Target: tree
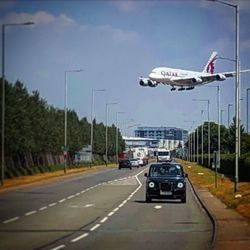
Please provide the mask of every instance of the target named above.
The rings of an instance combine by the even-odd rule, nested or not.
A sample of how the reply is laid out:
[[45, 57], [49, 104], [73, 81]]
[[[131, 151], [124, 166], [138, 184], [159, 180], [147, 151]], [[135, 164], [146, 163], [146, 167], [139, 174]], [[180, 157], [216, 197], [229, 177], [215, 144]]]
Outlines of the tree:
[[[229, 128], [228, 145], [228, 149], [230, 153], [234, 153], [235, 151], [235, 136], [236, 124], [236, 120], [234, 116], [233, 121], [233, 122], [232, 122]], [[241, 123], [239, 130], [240, 128], [240, 132], [241, 138], [244, 131], [244, 128], [242, 124]]]

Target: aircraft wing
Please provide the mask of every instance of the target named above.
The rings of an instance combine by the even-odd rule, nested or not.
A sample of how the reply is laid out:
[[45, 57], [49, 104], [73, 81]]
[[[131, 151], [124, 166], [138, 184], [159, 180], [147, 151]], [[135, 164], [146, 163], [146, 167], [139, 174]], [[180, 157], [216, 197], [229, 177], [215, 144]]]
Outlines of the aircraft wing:
[[[193, 77], [182, 78], [178, 77], [173, 77], [170, 79], [174, 86], [176, 83], [177, 85], [188, 86], [193, 85], [191, 86], [199, 85], [215, 81], [222, 81], [229, 77], [234, 77], [236, 74], [235, 70], [234, 72], [226, 72], [211, 74], [206, 74]], [[240, 73], [250, 72], [250, 69], [245, 69], [247, 70], [241, 70]]]

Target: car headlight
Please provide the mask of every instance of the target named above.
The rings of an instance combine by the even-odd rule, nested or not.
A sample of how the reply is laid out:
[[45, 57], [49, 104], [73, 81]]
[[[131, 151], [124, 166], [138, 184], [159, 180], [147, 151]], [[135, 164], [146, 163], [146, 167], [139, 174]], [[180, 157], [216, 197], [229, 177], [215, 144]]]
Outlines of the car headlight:
[[181, 182], [180, 181], [177, 185], [178, 188], [183, 188], [184, 186], [185, 185]]
[[149, 182], [149, 184], [148, 184], [150, 188], [154, 188], [155, 187], [155, 183], [153, 182]]

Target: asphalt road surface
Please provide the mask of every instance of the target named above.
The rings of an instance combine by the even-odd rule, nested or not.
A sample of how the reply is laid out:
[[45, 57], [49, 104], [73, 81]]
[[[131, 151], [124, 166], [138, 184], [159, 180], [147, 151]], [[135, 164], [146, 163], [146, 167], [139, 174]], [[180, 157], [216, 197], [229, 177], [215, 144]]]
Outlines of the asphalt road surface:
[[177, 201], [166, 201], [154, 200], [150, 203], [145, 203], [145, 180], [144, 173], [148, 170], [147, 166], [139, 169], [107, 169], [99, 172], [61, 178], [51, 182], [0, 194], [0, 249], [6, 250], [11, 249], [51, 249], [55, 250], [62, 249], [91, 249], [95, 250], [140, 249], [168, 249], [173, 250], [182, 249], [208, 249], [212, 236], [212, 225], [207, 215], [203, 210], [196, 199], [188, 184], [187, 203], [183, 204]]

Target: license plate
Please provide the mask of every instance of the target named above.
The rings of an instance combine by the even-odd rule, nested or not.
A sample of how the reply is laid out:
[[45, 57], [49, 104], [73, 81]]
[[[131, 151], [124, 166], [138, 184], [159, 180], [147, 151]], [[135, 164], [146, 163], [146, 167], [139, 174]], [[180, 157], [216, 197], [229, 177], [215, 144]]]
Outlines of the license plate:
[[160, 195], [172, 195], [172, 192], [168, 191], [160, 191]]

